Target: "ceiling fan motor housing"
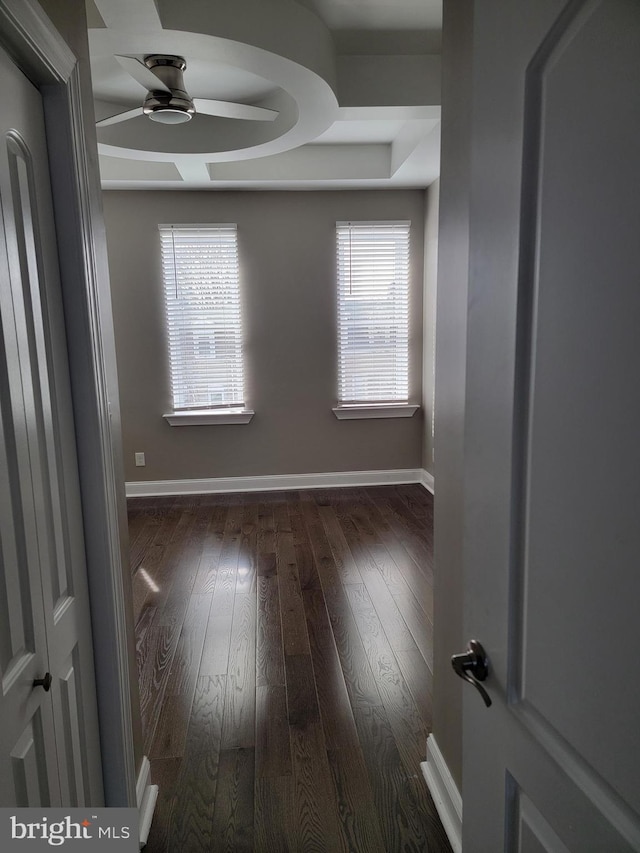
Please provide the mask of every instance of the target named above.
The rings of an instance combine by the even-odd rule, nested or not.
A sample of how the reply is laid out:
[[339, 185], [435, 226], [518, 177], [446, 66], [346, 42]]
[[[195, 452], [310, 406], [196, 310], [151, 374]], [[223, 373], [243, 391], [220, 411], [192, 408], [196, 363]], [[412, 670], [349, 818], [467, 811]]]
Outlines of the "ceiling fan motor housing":
[[166, 123], [179, 123], [187, 121], [196, 113], [193, 101], [185, 89], [183, 73], [187, 66], [184, 58], [177, 56], [153, 54], [145, 57], [144, 63], [158, 79], [160, 83], [169, 88], [170, 92], [159, 89], [149, 91], [143, 104], [143, 112], [151, 118]]

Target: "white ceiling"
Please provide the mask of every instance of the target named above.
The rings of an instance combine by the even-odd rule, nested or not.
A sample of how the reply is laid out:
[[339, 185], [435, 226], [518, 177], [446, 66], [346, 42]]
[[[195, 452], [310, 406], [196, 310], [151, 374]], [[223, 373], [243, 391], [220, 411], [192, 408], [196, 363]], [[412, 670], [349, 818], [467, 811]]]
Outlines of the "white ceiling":
[[215, 118], [198, 113], [188, 124], [164, 127], [142, 116], [97, 129], [103, 187], [125, 189], [303, 189], [426, 187], [439, 173], [440, 59], [441, 0], [268, 0], [92, 0], [88, 0], [89, 35], [96, 114], [98, 119], [141, 106], [146, 91], [117, 62], [115, 54], [142, 58], [151, 53], [177, 54], [186, 58], [185, 86], [191, 96], [269, 107], [279, 113], [273, 122]]
[[399, 30], [440, 30], [442, 25], [442, 3], [431, 0], [300, 0], [300, 4], [316, 12], [332, 30], [350, 29]]

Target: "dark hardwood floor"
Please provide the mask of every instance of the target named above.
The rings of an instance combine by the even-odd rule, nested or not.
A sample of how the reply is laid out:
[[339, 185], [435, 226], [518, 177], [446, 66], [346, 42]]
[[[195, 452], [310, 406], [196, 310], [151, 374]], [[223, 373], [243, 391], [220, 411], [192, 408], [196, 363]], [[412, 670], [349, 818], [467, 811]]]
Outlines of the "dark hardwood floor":
[[129, 517], [138, 659], [145, 748], [160, 795], [146, 853], [216, 851], [398, 853], [408, 851], [451, 851], [420, 770], [431, 722], [432, 614], [432, 497], [420, 486], [386, 487], [130, 500]]

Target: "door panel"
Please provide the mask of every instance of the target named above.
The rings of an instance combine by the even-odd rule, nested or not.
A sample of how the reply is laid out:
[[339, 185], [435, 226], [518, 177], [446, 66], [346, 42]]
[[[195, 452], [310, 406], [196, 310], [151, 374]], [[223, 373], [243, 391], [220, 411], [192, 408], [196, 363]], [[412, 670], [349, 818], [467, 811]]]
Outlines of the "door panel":
[[25, 348], [29, 348], [28, 358], [33, 372], [31, 378], [35, 393], [35, 424], [37, 431], [37, 440], [41, 448], [42, 469], [41, 476], [44, 486], [42, 512], [48, 523], [47, 538], [51, 552], [47, 561], [53, 599], [58, 606], [70, 591], [68, 545], [65, 540], [66, 522], [62, 515], [64, 506], [64, 483], [61, 477], [61, 457], [58, 437], [60, 432], [51, 398], [55, 399], [56, 387], [52, 371], [52, 348], [50, 331], [46, 323], [47, 293], [42, 241], [39, 229], [36, 187], [32, 156], [26, 143], [16, 131], [8, 133], [7, 142], [14, 224], [16, 231], [16, 268], [13, 274], [20, 277], [25, 291], [24, 298], [25, 314], [23, 325]]
[[[529, 390], [522, 409], [528, 411], [517, 461], [523, 494], [518, 567], [523, 593], [518, 621], [521, 628], [520, 690], [527, 709], [541, 716], [560, 739], [579, 751], [588, 764], [640, 813], [636, 756], [628, 749], [628, 737], [638, 720], [640, 689], [628, 675], [635, 670], [636, 615], [640, 592], [640, 574], [630, 568], [637, 564], [640, 455], [637, 451], [637, 422], [629, 415], [640, 408], [640, 384], [629, 380], [629, 368], [638, 358], [640, 219], [637, 210], [638, 184], [629, 178], [637, 171], [640, 113], [628, 106], [637, 102], [640, 49], [640, 18], [630, 3], [585, 4], [579, 14], [555, 31], [553, 43], [529, 70], [529, 98], [538, 102], [527, 117], [530, 136], [539, 128], [539, 144], [524, 167], [528, 183], [523, 200], [533, 208], [520, 238], [534, 246], [533, 261], [520, 278], [531, 308], [522, 329], [531, 342], [519, 383]], [[575, 97], [586, 89], [589, 98]], [[621, 14], [610, 13], [617, 4]]]
[[12, 777], [13, 787], [13, 797], [9, 800], [3, 799], [3, 805], [15, 805], [19, 807], [50, 807], [54, 802], [49, 787], [49, 766], [44, 728], [42, 724], [40, 709], [37, 709], [11, 751]]
[[614, 853], [640, 849], [640, 684], [636, 672], [640, 484], [640, 384], [636, 377], [640, 356], [640, 158], [640, 5], [634, 0], [572, 0], [568, 2], [483, 0], [474, 6], [474, 94], [466, 432], [465, 618], [467, 635], [481, 640], [490, 658], [492, 707], [485, 710], [474, 691], [465, 694], [464, 785], [464, 852], [508, 850]]
[[90, 802], [90, 795], [86, 765], [84, 737], [85, 728], [83, 723], [81, 681], [80, 668], [78, 664], [78, 650], [77, 645], [71, 656], [62, 668], [60, 681], [59, 708], [58, 715], [62, 721], [65, 734], [65, 746], [67, 753], [65, 765], [67, 772], [60, 778], [63, 789], [63, 798], [73, 803], [82, 804]]
[[[6, 690], [6, 681], [11, 680], [26, 658], [35, 653], [34, 618], [32, 610], [31, 581], [28, 569], [26, 533], [20, 495], [16, 440], [11, 414], [12, 410], [5, 338], [0, 327], [0, 574], [0, 665]], [[0, 300], [0, 311], [3, 306]]]
[[[0, 197], [3, 219], [3, 248], [7, 267], [0, 274], [0, 291], [8, 397], [2, 413], [5, 438], [5, 467], [14, 473], [0, 493], [9, 511], [2, 533], [8, 544], [2, 561], [8, 596], [15, 600], [17, 578], [28, 577], [29, 587], [19, 589], [23, 600], [33, 609], [33, 650], [17, 683], [23, 703], [9, 699], [12, 691], [5, 690], [0, 711], [13, 727], [0, 754], [0, 760], [13, 761], [11, 750], [37, 710], [41, 717], [51, 802], [72, 806], [103, 803], [91, 634], [76, 453], [54, 223], [49, 186], [46, 141], [40, 94], [1, 53], [0, 73], [6, 105], [0, 117]], [[42, 677], [47, 670], [54, 676], [50, 694], [31, 686], [33, 678]], [[22, 564], [14, 556], [24, 552]]]
[[511, 803], [512, 813], [510, 817], [515, 829], [513, 836], [517, 843], [512, 849], [521, 853], [569, 853], [567, 848], [558, 837], [527, 794], [519, 789], [516, 780], [509, 776], [507, 783], [507, 788], [512, 796]]

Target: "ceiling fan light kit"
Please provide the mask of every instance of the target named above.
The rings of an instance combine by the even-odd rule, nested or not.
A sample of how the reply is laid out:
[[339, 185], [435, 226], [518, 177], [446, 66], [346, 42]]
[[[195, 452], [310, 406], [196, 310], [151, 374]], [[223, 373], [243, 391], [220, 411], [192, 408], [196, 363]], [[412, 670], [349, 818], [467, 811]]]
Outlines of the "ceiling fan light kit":
[[153, 121], [168, 125], [181, 124], [189, 121], [194, 113], [193, 108], [191, 111], [179, 108], [161, 105], [149, 107], [145, 104], [143, 111], [146, 116]]

